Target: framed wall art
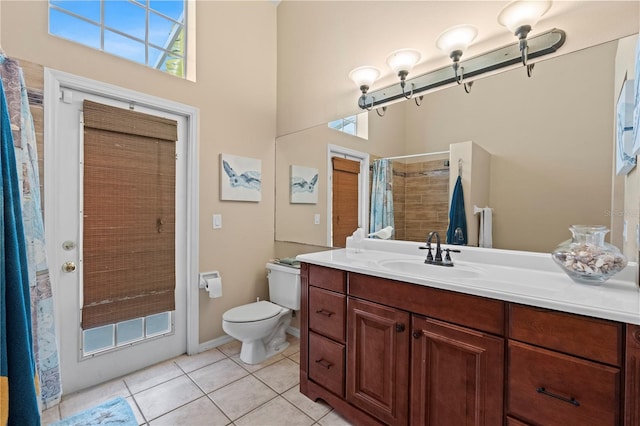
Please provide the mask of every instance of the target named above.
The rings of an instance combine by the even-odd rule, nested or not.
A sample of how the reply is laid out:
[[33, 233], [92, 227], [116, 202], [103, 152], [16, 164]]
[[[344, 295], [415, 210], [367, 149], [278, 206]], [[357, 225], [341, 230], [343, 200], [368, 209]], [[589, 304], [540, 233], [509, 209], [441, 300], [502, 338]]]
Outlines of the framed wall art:
[[316, 204], [318, 199], [318, 169], [303, 166], [291, 165], [290, 168], [290, 202], [293, 203]]
[[634, 80], [625, 80], [622, 87], [617, 103], [616, 112], [616, 173], [619, 175], [625, 175], [635, 167], [636, 163], [636, 158], [633, 152], [633, 148], [634, 142], [633, 137], [634, 93]]
[[260, 202], [261, 198], [261, 160], [245, 157], [226, 154], [220, 154], [220, 168], [221, 172], [220, 181], [220, 200]]

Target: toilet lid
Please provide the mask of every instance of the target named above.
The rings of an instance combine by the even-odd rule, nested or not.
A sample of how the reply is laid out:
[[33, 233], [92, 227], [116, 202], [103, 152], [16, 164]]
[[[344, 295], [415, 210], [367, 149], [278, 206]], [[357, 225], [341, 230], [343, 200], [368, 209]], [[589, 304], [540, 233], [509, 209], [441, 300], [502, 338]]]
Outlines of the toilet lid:
[[227, 311], [223, 315], [223, 320], [230, 322], [248, 322], [264, 320], [278, 315], [282, 310], [280, 306], [267, 301], [261, 301], [259, 302], [251, 303], [233, 308]]

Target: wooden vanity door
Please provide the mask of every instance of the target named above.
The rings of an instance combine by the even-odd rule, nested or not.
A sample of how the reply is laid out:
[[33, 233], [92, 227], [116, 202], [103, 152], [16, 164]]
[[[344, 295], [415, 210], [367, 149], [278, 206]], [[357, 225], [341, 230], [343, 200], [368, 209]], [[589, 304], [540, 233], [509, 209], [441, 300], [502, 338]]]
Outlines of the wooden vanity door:
[[352, 404], [390, 425], [406, 425], [408, 420], [408, 410], [409, 366], [407, 361], [409, 357], [409, 336], [410, 316], [408, 312], [349, 297], [347, 302], [348, 318], [347, 343], [347, 400]]
[[469, 425], [486, 426], [503, 424], [504, 348], [504, 339], [451, 324], [414, 315], [412, 321], [411, 424], [436, 426], [443, 425]]
[[626, 365], [625, 388], [625, 426], [640, 426], [640, 326], [627, 324], [626, 343]]

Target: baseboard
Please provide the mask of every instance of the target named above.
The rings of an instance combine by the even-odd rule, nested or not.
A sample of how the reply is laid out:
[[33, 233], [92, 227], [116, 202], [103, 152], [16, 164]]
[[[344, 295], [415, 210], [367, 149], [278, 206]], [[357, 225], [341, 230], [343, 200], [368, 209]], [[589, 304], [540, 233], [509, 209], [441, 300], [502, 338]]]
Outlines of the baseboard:
[[222, 336], [208, 341], [203, 343], [200, 343], [198, 347], [198, 353], [200, 353], [217, 347], [235, 340], [234, 338], [226, 334]]
[[287, 328], [286, 333], [287, 333], [295, 337], [300, 338], [300, 331], [298, 328], [292, 327], [291, 326]]

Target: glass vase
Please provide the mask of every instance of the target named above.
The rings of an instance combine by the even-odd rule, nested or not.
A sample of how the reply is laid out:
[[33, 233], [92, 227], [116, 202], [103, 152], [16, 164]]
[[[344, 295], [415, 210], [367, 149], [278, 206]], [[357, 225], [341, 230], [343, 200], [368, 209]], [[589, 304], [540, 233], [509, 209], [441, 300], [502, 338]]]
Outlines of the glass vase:
[[560, 244], [552, 253], [552, 259], [576, 282], [585, 284], [600, 285], [627, 266], [627, 260], [617, 247], [603, 241], [609, 229], [604, 226], [595, 225], [572, 225], [569, 229], [572, 234], [572, 238]]

